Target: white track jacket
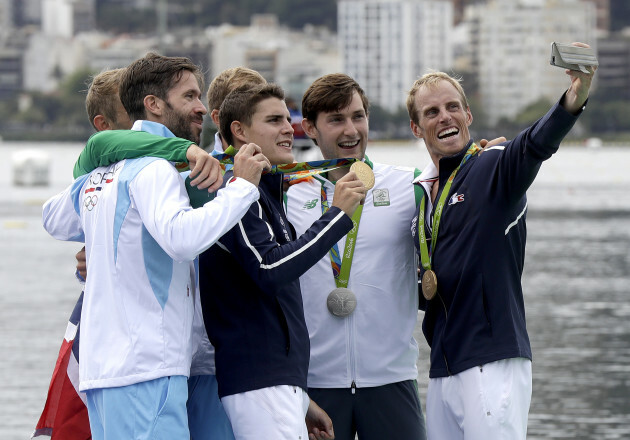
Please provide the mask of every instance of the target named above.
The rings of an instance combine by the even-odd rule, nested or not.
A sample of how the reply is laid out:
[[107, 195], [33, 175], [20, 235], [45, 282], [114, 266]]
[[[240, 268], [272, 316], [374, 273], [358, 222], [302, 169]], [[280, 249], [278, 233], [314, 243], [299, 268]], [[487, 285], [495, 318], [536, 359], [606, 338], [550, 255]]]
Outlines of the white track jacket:
[[[336, 287], [328, 254], [300, 278], [305, 314], [311, 345], [308, 386], [315, 388], [373, 387], [417, 378], [416, 364], [418, 353], [417, 345], [413, 335], [418, 313], [417, 263], [409, 222], [416, 211], [413, 184], [413, 169], [374, 163], [375, 185], [367, 194], [361, 219], [348, 286], [357, 296], [357, 307], [350, 316], [342, 318], [331, 315], [326, 306], [327, 295]], [[299, 236], [321, 215], [321, 187], [325, 186], [330, 204], [334, 195], [334, 185], [326, 179], [318, 177], [290, 187], [287, 198], [288, 217]], [[340, 254], [344, 251], [345, 237], [338, 243]]]
[[236, 224], [259, 195], [257, 188], [243, 179], [237, 179], [228, 187], [220, 191], [214, 200], [195, 210], [190, 207], [183, 180], [172, 164], [165, 160], [148, 157], [121, 161], [80, 177], [63, 192], [47, 201], [43, 210], [44, 227], [54, 237], [61, 240], [85, 241], [89, 277], [86, 282], [81, 323], [80, 353], [80, 390], [123, 386], [172, 375], [188, 376], [191, 362], [191, 338], [194, 290], [191, 280], [190, 262]]

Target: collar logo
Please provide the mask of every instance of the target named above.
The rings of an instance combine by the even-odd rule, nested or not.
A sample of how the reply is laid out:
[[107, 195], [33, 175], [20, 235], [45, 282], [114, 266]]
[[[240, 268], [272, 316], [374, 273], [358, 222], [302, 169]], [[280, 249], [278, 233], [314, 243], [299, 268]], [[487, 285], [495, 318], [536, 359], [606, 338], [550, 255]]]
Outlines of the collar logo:
[[459, 194], [455, 193], [449, 200], [448, 205], [453, 205], [462, 202], [464, 202], [464, 194]]
[[302, 208], [302, 210], [312, 209], [316, 207], [317, 205], [318, 199], [314, 199], [305, 202]]

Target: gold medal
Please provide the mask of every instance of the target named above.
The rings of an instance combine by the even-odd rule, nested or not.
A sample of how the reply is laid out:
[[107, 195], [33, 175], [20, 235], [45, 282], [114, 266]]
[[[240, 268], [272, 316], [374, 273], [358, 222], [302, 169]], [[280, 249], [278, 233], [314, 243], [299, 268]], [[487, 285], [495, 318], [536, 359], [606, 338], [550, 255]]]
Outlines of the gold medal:
[[370, 166], [363, 162], [358, 161], [352, 164], [350, 168], [350, 171], [354, 172], [361, 181], [362, 181], [367, 190], [374, 188], [375, 180], [374, 174]]
[[424, 275], [422, 277], [422, 289], [423, 295], [425, 299], [430, 300], [434, 298], [437, 292], [437, 279], [436, 275], [434, 271], [429, 269], [425, 271]]
[[329, 311], [334, 315], [340, 317], [345, 317], [351, 314], [356, 307], [357, 303], [356, 295], [349, 289], [341, 287], [333, 290], [327, 297], [327, 306]]

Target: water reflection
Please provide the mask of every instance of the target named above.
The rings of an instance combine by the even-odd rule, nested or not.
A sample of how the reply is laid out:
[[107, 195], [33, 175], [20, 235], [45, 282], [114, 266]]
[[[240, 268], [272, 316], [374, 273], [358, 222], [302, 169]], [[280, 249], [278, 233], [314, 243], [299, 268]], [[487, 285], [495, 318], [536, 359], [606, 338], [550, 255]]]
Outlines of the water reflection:
[[528, 327], [534, 354], [534, 392], [531, 406], [528, 439], [618, 439], [630, 437], [630, 319], [630, 304], [628, 298], [630, 283], [630, 213], [530, 212], [528, 220], [529, 232], [526, 265], [523, 281], [528, 315]]

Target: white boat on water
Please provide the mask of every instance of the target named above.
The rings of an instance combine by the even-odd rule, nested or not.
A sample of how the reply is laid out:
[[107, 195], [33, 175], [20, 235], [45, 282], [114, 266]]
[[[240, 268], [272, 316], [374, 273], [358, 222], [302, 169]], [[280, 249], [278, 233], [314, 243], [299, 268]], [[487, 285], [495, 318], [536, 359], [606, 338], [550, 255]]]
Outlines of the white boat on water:
[[47, 186], [49, 183], [51, 158], [48, 153], [37, 149], [25, 149], [16, 151], [12, 155], [12, 161], [13, 181], [14, 185], [27, 186]]

